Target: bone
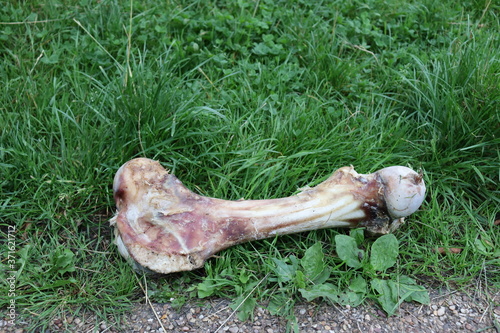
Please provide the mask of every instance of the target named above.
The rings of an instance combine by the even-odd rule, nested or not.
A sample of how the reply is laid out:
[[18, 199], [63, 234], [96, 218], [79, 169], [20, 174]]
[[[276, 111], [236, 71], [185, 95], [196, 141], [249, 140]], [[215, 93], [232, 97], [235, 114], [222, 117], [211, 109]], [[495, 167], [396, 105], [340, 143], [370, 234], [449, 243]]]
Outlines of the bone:
[[162, 167], [160, 163], [146, 158], [139, 158], [126, 162], [116, 173], [113, 185], [114, 197], [118, 212], [110, 221], [115, 230], [115, 241], [121, 254], [139, 271], [154, 272], [165, 274], [196, 269], [202, 267], [207, 259], [222, 250], [240, 243], [280, 235], [334, 227], [352, 228], [364, 227], [369, 234], [382, 235], [392, 232], [404, 223], [404, 218], [417, 210], [424, 200], [426, 188], [421, 175], [406, 167], [396, 166], [385, 168], [371, 174], [358, 174], [353, 167], [344, 167], [337, 170], [325, 181], [315, 187], [304, 189], [298, 194], [280, 199], [228, 201], [199, 195], [186, 188], [177, 178]]

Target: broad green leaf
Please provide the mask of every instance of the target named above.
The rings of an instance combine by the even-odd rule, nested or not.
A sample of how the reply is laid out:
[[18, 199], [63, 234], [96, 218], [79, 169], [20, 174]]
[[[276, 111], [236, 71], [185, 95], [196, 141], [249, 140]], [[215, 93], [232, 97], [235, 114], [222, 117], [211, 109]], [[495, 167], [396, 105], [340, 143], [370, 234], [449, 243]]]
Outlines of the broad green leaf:
[[324, 254], [322, 248], [321, 243], [317, 242], [309, 248], [306, 251], [303, 258], [300, 261], [301, 266], [304, 268], [304, 273], [309, 279], [314, 280], [317, 276], [323, 272], [325, 266], [324, 263]]
[[295, 270], [298, 269], [300, 263], [299, 260], [296, 256], [292, 255], [291, 255], [287, 258], [290, 260], [291, 264], [294, 268]]
[[414, 280], [406, 276], [400, 276], [395, 278], [392, 280], [387, 280], [375, 279], [371, 281], [372, 288], [376, 290], [379, 295], [377, 299], [382, 308], [390, 315], [394, 314], [400, 304], [405, 301], [416, 301], [422, 304], [429, 304], [430, 301], [428, 293], [423, 286], [418, 286]]
[[248, 281], [250, 277], [247, 273], [245, 269], [243, 269], [245, 268], [241, 269], [239, 276], [239, 279], [242, 284], [246, 284]]
[[479, 253], [484, 254], [482, 255], [493, 256], [498, 257], [500, 251], [496, 250], [496, 252], [492, 241], [491, 238], [483, 234], [482, 236], [481, 234], [481, 240], [480, 238], [476, 238], [474, 242], [474, 244]]
[[176, 297], [170, 298], [168, 302], [169, 302], [173, 309], [178, 310], [180, 310], [187, 300], [186, 297], [176, 295]]
[[398, 277], [398, 280], [400, 288], [400, 294], [404, 294], [410, 292], [409, 296], [404, 301], [414, 301], [418, 302], [422, 304], [429, 304], [430, 300], [428, 292], [425, 287], [417, 285], [416, 281], [406, 276], [403, 275]]
[[337, 287], [329, 283], [324, 283], [326, 284], [315, 285], [311, 288], [307, 290], [303, 289], [298, 289], [301, 293], [302, 297], [303, 297], [308, 301], [321, 297], [324, 297], [328, 299], [333, 302], [338, 303], [339, 299], [339, 293]]
[[474, 244], [476, 248], [481, 254], [486, 255], [488, 254], [488, 252], [482, 241], [478, 238], [476, 240], [475, 238]]
[[364, 255], [364, 251], [357, 248], [357, 245], [355, 239], [349, 236], [343, 235], [336, 235], [335, 238], [336, 247], [336, 251], [340, 259], [344, 261], [349, 267], [356, 268], [360, 268], [362, 265], [362, 259]]
[[291, 280], [295, 275], [297, 269], [296, 265], [289, 265], [287, 264], [283, 261], [276, 258], [272, 258], [272, 259], [276, 265], [277, 266], [273, 268], [273, 270], [277, 277], [279, 282], [287, 282]]
[[305, 288], [306, 286], [306, 278], [304, 274], [301, 270], [297, 270], [296, 272], [295, 279], [295, 283], [298, 288]]
[[74, 265], [75, 257], [74, 253], [70, 249], [57, 248], [51, 257], [51, 261], [52, 267], [48, 271], [48, 273], [56, 273], [63, 274], [67, 272], [72, 272], [76, 269]]
[[216, 288], [212, 279], [207, 279], [197, 285], [197, 289], [198, 295], [199, 298], [203, 298], [211, 296], [214, 292]]
[[372, 288], [376, 290], [379, 295], [377, 299], [379, 303], [382, 307], [385, 312], [390, 316], [394, 314], [397, 308], [398, 302], [398, 298], [397, 296], [398, 292], [396, 284], [391, 280], [387, 280], [375, 279], [371, 281]]
[[394, 280], [397, 280], [399, 283], [404, 284], [412, 285], [412, 284], [416, 285], [416, 281], [413, 279], [405, 275], [394, 276]]
[[399, 252], [399, 243], [396, 237], [392, 234], [387, 234], [377, 239], [373, 244], [371, 248], [370, 262], [373, 270], [378, 271], [384, 271], [389, 268], [393, 266], [396, 262]]
[[362, 244], [364, 240], [364, 229], [360, 228], [355, 228], [357, 229], [352, 229], [349, 234], [351, 237], [355, 239], [358, 246]]
[[325, 282], [329, 279], [331, 272], [331, 268], [328, 266], [326, 266], [322, 272], [314, 279], [311, 281], [315, 284], [321, 284]]
[[353, 307], [357, 306], [361, 304], [365, 298], [365, 294], [363, 293], [358, 293], [351, 291], [346, 291], [339, 294], [339, 296], [338, 303], [342, 305], [349, 305]]
[[358, 276], [352, 280], [349, 285], [349, 289], [354, 292], [359, 293], [366, 293], [367, 291], [367, 283], [365, 279], [361, 276]]
[[413, 285], [414, 289], [415, 289], [405, 301], [414, 301], [423, 304], [430, 304], [430, 299], [428, 291], [423, 287], [421, 286]]
[[266, 44], [262, 43], [257, 43], [259, 44], [255, 44], [254, 49], [253, 47], [252, 52], [258, 55], [266, 55], [272, 52], [271, 48], [269, 48]]

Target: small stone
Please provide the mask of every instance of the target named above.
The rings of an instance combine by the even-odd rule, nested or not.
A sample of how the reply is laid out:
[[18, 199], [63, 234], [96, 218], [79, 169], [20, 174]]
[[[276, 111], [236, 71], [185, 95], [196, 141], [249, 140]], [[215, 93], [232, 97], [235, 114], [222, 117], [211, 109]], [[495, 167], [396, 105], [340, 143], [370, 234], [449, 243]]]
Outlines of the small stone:
[[460, 312], [463, 314], [466, 314], [470, 311], [467, 309], [463, 308], [459, 310], [461, 311]]
[[184, 326], [183, 328], [182, 326], [182, 331], [186, 332], [191, 330], [190, 329], [190, 328], [186, 326]]
[[370, 321], [371, 319], [371, 318], [367, 313], [364, 317], [364, 318], [366, 321]]
[[377, 310], [377, 315], [381, 317], [382, 318], [387, 318], [387, 315], [382, 311], [378, 309]]
[[302, 315], [304, 315], [306, 312], [306, 310], [304, 309], [302, 309], [298, 312]]
[[17, 329], [13, 332], [16, 333], [23, 333], [24, 331], [24, 329], [20, 328], [18, 329]]
[[473, 330], [473, 326], [471, 324], [467, 323], [466, 322], [465, 327], [466, 329], [472, 331]]
[[437, 315], [439, 316], [443, 316], [445, 313], [445, 309], [444, 307], [440, 307], [437, 311]]
[[449, 310], [453, 311], [456, 310], [456, 306], [455, 305], [451, 305], [450, 307], [449, 305]]
[[238, 333], [239, 329], [238, 327], [234, 326], [230, 328], [229, 327], [229, 332], [234, 333]]

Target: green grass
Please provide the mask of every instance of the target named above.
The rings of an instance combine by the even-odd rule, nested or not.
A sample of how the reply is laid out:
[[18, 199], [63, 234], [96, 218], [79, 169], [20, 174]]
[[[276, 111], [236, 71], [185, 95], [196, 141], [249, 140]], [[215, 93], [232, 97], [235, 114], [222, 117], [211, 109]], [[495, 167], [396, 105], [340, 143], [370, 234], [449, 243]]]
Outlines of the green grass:
[[[423, 170], [428, 189], [425, 204], [396, 234], [399, 241], [399, 258], [389, 273], [414, 278], [420, 286], [448, 286], [466, 288], [481, 280], [496, 288], [500, 283], [500, 226], [494, 224], [500, 208], [500, 36], [500, 6], [491, 1], [422, 1], [418, 3], [395, 1], [192, 1], [69, 1], [0, 2], [0, 221], [2, 233], [2, 282], [9, 276], [8, 227], [15, 227], [15, 297], [0, 298], [3, 310], [14, 298], [18, 315], [34, 318], [33, 327], [41, 327], [68, 307], [120, 320], [120, 314], [144, 296], [132, 271], [116, 252], [108, 222], [114, 211], [111, 184], [119, 165], [140, 155], [158, 160], [196, 193], [225, 199], [283, 197], [297, 192], [298, 188], [319, 183], [339, 167], [352, 164], [362, 174], [390, 165], [404, 165]], [[199, 270], [148, 280], [149, 296], [155, 301], [175, 300], [176, 306], [199, 297], [220, 296], [247, 301], [239, 308], [241, 316], [249, 315], [256, 301], [267, 303], [272, 311], [294, 322], [290, 311], [295, 301], [305, 301], [298, 292], [303, 281], [282, 281], [276, 272], [277, 261], [290, 265], [316, 243], [321, 243], [325, 264], [333, 270], [327, 282], [344, 290], [361, 272], [346, 266], [335, 254], [335, 236], [347, 231], [322, 230], [248, 243], [225, 250]], [[437, 247], [463, 249], [459, 254], [436, 254]], [[374, 240], [363, 240], [360, 246], [369, 249]], [[9, 294], [9, 284], [1, 284], [2, 295]], [[376, 290], [368, 290], [367, 298], [375, 298]]]

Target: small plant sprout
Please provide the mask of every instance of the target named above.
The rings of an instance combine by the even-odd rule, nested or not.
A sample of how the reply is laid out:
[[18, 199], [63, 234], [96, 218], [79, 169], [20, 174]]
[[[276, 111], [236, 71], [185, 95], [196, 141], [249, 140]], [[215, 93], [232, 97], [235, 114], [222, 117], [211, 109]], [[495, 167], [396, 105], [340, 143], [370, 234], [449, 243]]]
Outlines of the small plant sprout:
[[196, 269], [202, 267], [206, 259], [226, 248], [243, 242], [281, 235], [331, 227], [363, 227], [371, 234], [382, 235], [392, 232], [404, 222], [404, 218], [417, 210], [425, 198], [425, 185], [421, 175], [406, 167], [398, 166], [388, 167], [371, 174], [359, 174], [351, 167], [340, 168], [328, 179], [315, 187], [304, 189], [296, 195], [279, 199], [227, 201], [198, 195], [186, 188], [178, 179], [163, 168], [160, 163], [146, 158], [137, 158], [126, 163], [116, 172], [113, 187], [118, 212], [110, 221], [115, 228], [116, 240], [120, 253], [132, 263], [136, 269], [145, 269], [160, 273], [169, 273]]

